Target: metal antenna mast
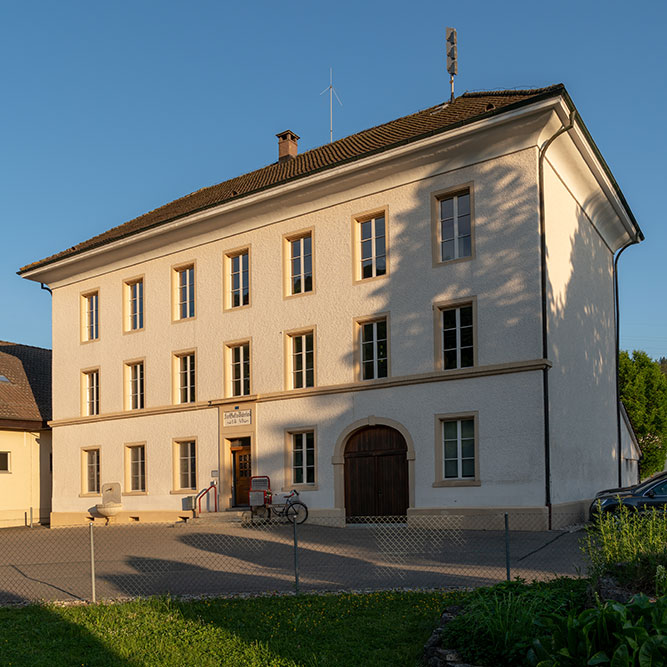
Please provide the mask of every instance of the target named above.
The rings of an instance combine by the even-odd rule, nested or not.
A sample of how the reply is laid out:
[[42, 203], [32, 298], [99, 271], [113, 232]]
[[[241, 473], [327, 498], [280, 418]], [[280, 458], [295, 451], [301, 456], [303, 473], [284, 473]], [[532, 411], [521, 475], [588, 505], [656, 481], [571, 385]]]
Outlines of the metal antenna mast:
[[456, 29], [447, 26], [446, 31], [446, 45], [447, 71], [450, 75], [451, 96], [450, 101], [453, 102], [455, 98], [454, 91], [454, 76], [458, 74], [457, 41], [457, 34]]
[[343, 104], [338, 95], [333, 85], [333, 81], [332, 68], [330, 68], [330, 83], [328, 87], [323, 90], [320, 94], [321, 95], [328, 91], [329, 91], [330, 103], [330, 143], [334, 142], [333, 141], [333, 96], [335, 96], [340, 105], [343, 106]]

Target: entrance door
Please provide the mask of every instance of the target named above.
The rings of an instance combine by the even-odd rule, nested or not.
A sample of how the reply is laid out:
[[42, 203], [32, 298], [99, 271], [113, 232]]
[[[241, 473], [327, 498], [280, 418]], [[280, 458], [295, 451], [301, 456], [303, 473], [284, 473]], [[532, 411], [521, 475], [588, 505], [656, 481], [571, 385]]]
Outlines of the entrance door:
[[234, 495], [233, 500], [234, 506], [247, 506], [249, 502], [250, 480], [252, 473], [251, 459], [250, 438], [242, 438], [230, 441], [230, 447], [233, 459], [233, 465]]
[[349, 438], [345, 451], [345, 498], [346, 514], [347, 518], [365, 516], [406, 516], [409, 503], [408, 480], [407, 446], [403, 437], [398, 431], [386, 426], [368, 426], [357, 431]]

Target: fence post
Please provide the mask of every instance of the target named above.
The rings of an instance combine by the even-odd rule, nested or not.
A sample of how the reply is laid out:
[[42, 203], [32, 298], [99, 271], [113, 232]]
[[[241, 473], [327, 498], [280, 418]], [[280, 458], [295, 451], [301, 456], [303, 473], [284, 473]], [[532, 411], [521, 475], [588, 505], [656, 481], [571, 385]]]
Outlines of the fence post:
[[96, 601], [96, 588], [95, 565], [94, 545], [93, 530], [93, 524], [91, 521], [89, 524], [90, 550], [91, 578], [91, 594], [92, 602], [95, 603]]
[[294, 568], [295, 586], [295, 590], [296, 594], [299, 594], [299, 581], [298, 558], [298, 546], [297, 525], [296, 516], [292, 517], [293, 529], [294, 553]]
[[506, 572], [506, 577], [507, 581], [511, 581], [510, 562], [510, 553], [509, 530], [509, 526], [508, 513], [504, 513], [505, 537], [505, 550]]

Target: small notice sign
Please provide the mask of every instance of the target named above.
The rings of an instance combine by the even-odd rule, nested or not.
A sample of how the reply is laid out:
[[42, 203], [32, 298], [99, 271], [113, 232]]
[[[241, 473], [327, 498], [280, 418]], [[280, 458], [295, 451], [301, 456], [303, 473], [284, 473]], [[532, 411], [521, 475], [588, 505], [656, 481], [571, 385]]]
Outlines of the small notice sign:
[[226, 427], [249, 425], [252, 423], [251, 419], [252, 419], [251, 415], [252, 411], [250, 409], [246, 410], [240, 410], [224, 412], [223, 415], [223, 425]]

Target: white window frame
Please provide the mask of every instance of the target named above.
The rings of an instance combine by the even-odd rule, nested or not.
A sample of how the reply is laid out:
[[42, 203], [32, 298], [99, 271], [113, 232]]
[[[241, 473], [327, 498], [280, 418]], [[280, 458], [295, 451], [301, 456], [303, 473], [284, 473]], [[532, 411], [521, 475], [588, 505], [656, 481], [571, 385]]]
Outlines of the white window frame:
[[[449, 370], [474, 367], [476, 365], [475, 360], [475, 353], [476, 349], [475, 340], [475, 311], [473, 303], [461, 303], [463, 304], [440, 308], [440, 330], [441, 348], [442, 370]], [[445, 347], [446, 332], [455, 330], [456, 342], [455, 347]], [[455, 312], [455, 326], [445, 329], [445, 313]], [[461, 309], [470, 309], [470, 324], [463, 326], [461, 324]], [[469, 329], [472, 341], [470, 345], [462, 346], [462, 333], [464, 329]], [[456, 365], [448, 365], [446, 360], [447, 356], [447, 352], [456, 351]], [[462, 366], [462, 354], [464, 350], [471, 350], [471, 362]]]
[[[470, 417], [455, 419], [441, 419], [442, 455], [443, 464], [442, 471], [442, 479], [446, 481], [455, 480], [476, 480], [477, 461], [476, 450], [476, 426], [474, 417]], [[449, 438], [445, 439], [445, 432], [446, 424], [456, 424], [456, 439]], [[462, 428], [463, 422], [472, 423], [473, 431], [472, 437], [463, 438], [462, 433]], [[448, 443], [456, 442], [456, 456], [451, 457], [447, 457], [446, 445]], [[463, 465], [464, 461], [472, 461], [473, 472], [469, 475], [463, 475]], [[463, 457], [463, 448], [464, 440], [472, 446], [473, 456]], [[456, 462], [457, 475], [447, 475], [447, 462]]]
[[142, 276], [141, 277], [125, 281], [125, 291], [126, 297], [125, 302], [126, 314], [125, 331], [128, 332], [140, 331], [144, 329], [145, 313], [145, 309], [144, 280]]
[[[301, 389], [315, 386], [316, 359], [315, 356], [315, 331], [310, 329], [288, 334], [289, 344], [289, 373], [290, 377], [289, 388], [294, 389]], [[309, 367], [308, 360], [309, 353], [311, 358], [310, 366]], [[308, 339], [310, 339], [310, 349], [308, 349]], [[301, 351], [296, 351], [299, 346]], [[309, 377], [310, 372], [310, 382], [308, 382]]]
[[[195, 439], [188, 439], [176, 441], [176, 458], [178, 465], [177, 476], [178, 486], [177, 488], [185, 490], [197, 490], [197, 443]], [[189, 484], [183, 484], [184, 478]], [[188, 452], [184, 451], [187, 446]]]
[[[83, 450], [84, 456], [84, 464], [83, 468], [84, 478], [83, 490], [85, 495], [99, 495], [101, 492], [101, 459], [100, 448], [87, 448]], [[93, 478], [94, 484], [91, 489], [91, 467], [93, 471]]]
[[229, 285], [228, 308], [235, 309], [250, 305], [250, 251], [248, 247], [241, 250], [227, 255], [229, 276], [228, 274]]
[[[289, 254], [289, 295], [296, 295], [308, 293], [313, 291], [314, 287], [313, 252], [313, 237], [311, 231], [302, 235], [287, 239]], [[306, 258], [309, 258], [310, 268], [309, 272], [306, 266], [307, 262]], [[310, 246], [309, 253], [306, 249], [306, 241], [308, 241]], [[295, 289], [295, 282], [299, 280], [299, 289]], [[298, 247], [298, 253], [295, 257], [295, 246]], [[310, 278], [310, 285], [308, 286], [307, 279]]]
[[[376, 316], [378, 317], [368, 318], [357, 320], [357, 325], [358, 331], [357, 335], [358, 355], [358, 379], [363, 382], [385, 378], [390, 376], [390, 358], [389, 337], [390, 329], [388, 316]], [[385, 327], [385, 338], [378, 338], [378, 323], [384, 323]], [[365, 340], [364, 335], [367, 327], [371, 327], [373, 337], [369, 340]], [[372, 375], [366, 378], [366, 363], [372, 362]], [[386, 356], [380, 357], [380, 341], [384, 341]], [[382, 361], [384, 361], [384, 374], [380, 374]], [[369, 349], [371, 353], [370, 357], [365, 356]]]
[[137, 444], [126, 445], [126, 485], [130, 493], [146, 493], [146, 450], [145, 443], [135, 443]]
[[227, 362], [228, 376], [228, 395], [234, 397], [240, 397], [250, 395], [252, 391], [251, 378], [251, 344], [250, 340], [246, 340], [227, 344], [228, 364]]
[[[443, 194], [437, 197], [437, 257], [439, 263], [446, 263], [462, 259], [470, 259], [473, 255], [473, 218], [472, 193], [470, 188], [465, 188], [449, 194]], [[453, 225], [453, 236], [443, 239], [443, 225], [447, 220], [452, 220]], [[454, 252], [452, 257], [444, 258], [443, 246], [446, 241], [453, 241]], [[443, 203], [452, 200], [452, 217], [443, 218], [442, 212]], [[460, 228], [460, 221], [466, 214], [469, 219], [469, 234], [462, 234]], [[468, 213], [460, 213], [459, 199], [463, 197], [468, 197]], [[469, 252], [461, 255], [461, 240], [469, 238]]]
[[85, 416], [96, 416], [100, 414], [100, 370], [99, 369], [91, 369], [83, 372], [84, 385], [83, 388], [83, 404]]
[[[297, 487], [304, 486], [315, 486], [317, 478], [316, 441], [314, 430], [290, 431], [291, 441], [291, 474], [292, 484]], [[308, 464], [308, 450], [312, 449], [312, 463]], [[301, 453], [301, 463], [297, 463], [298, 453]], [[308, 480], [308, 474], [309, 470], [312, 474], [312, 479]], [[297, 478], [297, 473], [301, 473], [301, 482]], [[308, 446], [308, 436], [310, 436], [311, 446]]]
[[[389, 272], [387, 210], [369, 216], [359, 217], [356, 222], [357, 265], [357, 281], [364, 281], [386, 276]], [[363, 239], [363, 228], [367, 223], [370, 227], [370, 235], [367, 239]], [[377, 234], [377, 223], [381, 219], [383, 223], [383, 230], [381, 234]], [[364, 276], [364, 266], [365, 262], [371, 267], [370, 275]], [[384, 252], [379, 252], [378, 246], [380, 238], [384, 240]], [[378, 264], [380, 259], [384, 259], [384, 266], [383, 270]], [[365, 242], [370, 252], [365, 252]]]
[[140, 410], [145, 408], [145, 364], [144, 360], [135, 360], [137, 361], [126, 362], [125, 366], [126, 372], [126, 409], [131, 410]]
[[82, 341], [87, 342], [98, 341], [100, 336], [99, 317], [99, 290], [93, 290], [85, 293], [81, 295], [82, 319], [81, 317], [82, 327]]
[[6, 458], [6, 467], [0, 467], [0, 474], [6, 474], [11, 473], [12, 469], [11, 468], [11, 451], [0, 451], [0, 461], [4, 455]]
[[174, 321], [182, 321], [194, 319], [196, 315], [196, 272], [194, 263], [174, 267]]
[[196, 353], [194, 350], [175, 354], [175, 403], [180, 404], [196, 403]]

